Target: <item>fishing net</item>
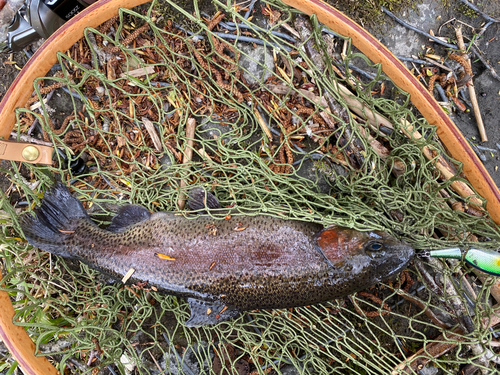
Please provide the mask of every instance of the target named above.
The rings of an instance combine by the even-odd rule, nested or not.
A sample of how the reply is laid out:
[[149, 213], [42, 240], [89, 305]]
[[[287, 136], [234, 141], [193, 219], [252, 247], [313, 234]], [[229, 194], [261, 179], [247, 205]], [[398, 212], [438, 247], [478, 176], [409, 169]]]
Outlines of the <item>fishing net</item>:
[[[37, 108], [18, 110], [17, 134], [39, 133], [58, 149], [53, 167], [13, 163], [2, 171], [13, 183], [2, 195], [2, 258], [5, 290], [11, 295], [17, 324], [26, 328], [41, 355], [48, 356], [62, 373], [179, 374], [217, 373], [358, 374], [417, 373], [429, 360], [444, 373], [455, 373], [464, 366], [473, 364], [484, 369], [495, 365], [498, 314], [490, 294], [495, 279], [475, 274], [463, 263], [417, 262], [397, 280], [344, 299], [318, 305], [280, 310], [247, 312], [219, 325], [192, 329], [183, 325], [190, 315], [186, 301], [138, 285], [128, 286], [107, 280], [85, 265], [63, 261], [26, 244], [18, 223], [19, 213], [32, 210], [55, 179], [65, 181], [99, 224], [106, 225], [121, 204], [136, 203], [155, 211], [179, 211], [190, 188], [200, 185], [217, 196], [223, 206], [231, 206], [234, 215], [265, 213], [273, 216], [356, 228], [388, 231], [419, 249], [464, 246], [479, 240], [483, 248], [499, 248], [498, 229], [482, 208], [478, 195], [464, 199], [451, 187], [468, 184], [460, 175], [460, 164], [447, 157], [432, 127], [411, 108], [408, 96], [392, 88], [397, 100], [382, 97], [383, 86], [391, 86], [379, 67], [355, 50], [349, 39], [328, 32], [311, 17], [312, 30], [309, 35], [293, 23], [297, 12], [278, 2], [261, 3], [260, 17], [248, 18], [244, 7], [217, 2], [209, 17], [196, 2], [189, 12], [174, 2], [162, 1], [134, 10], [120, 10], [119, 17], [88, 31], [67, 53], [59, 53], [54, 76], [35, 81]], [[42, 100], [54, 89], [58, 95], [67, 95], [73, 105], [63, 113]], [[439, 162], [455, 169], [454, 177], [447, 181], [439, 171]], [[366, 104], [357, 115], [348, 107], [349, 98]], [[390, 124], [367, 120], [373, 111], [383, 114]], [[415, 359], [407, 369], [400, 362], [416, 353]], [[362, 75], [354, 70], [353, 62], [371, 73]], [[196, 123], [194, 137], [189, 135], [191, 123]], [[312, 43], [318, 56], [307, 52]]]

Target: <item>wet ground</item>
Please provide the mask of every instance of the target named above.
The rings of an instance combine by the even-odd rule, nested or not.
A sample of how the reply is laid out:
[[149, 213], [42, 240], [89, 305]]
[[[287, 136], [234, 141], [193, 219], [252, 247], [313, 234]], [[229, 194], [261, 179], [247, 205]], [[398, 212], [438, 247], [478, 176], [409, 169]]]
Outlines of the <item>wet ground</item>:
[[[500, 80], [495, 79], [483, 63], [474, 56], [472, 68], [474, 75], [473, 79], [481, 114], [488, 138], [488, 142], [480, 142], [480, 138], [476, 120], [471, 107], [466, 104], [467, 110], [463, 112], [457, 110], [452, 113], [451, 118], [467, 138], [475, 144], [495, 150], [495, 152], [483, 151], [485, 160], [484, 164], [498, 186], [500, 182], [499, 158], [500, 150]], [[443, 6], [440, 1], [425, 0], [422, 4], [417, 5], [416, 10], [400, 15], [408, 23], [426, 32], [433, 30], [436, 36], [443, 36], [449, 38], [453, 41], [455, 37], [455, 27], [461, 24], [466, 44], [487, 22], [483, 17], [465, 7], [460, 1], [452, 1], [450, 6]], [[411, 30], [400, 25], [396, 25], [387, 18], [388, 22], [382, 30], [373, 32], [394, 54], [407, 57], [424, 54], [427, 47], [435, 48], [435, 52], [429, 52], [442, 56], [446, 56], [446, 49]], [[476, 42], [477, 47], [495, 70], [500, 72], [500, 23], [494, 23], [489, 26], [484, 33], [483, 37]], [[479, 7], [484, 13], [500, 19], [500, 2], [496, 0], [487, 0], [480, 3]], [[452, 61], [450, 65], [452, 68], [459, 66]], [[467, 90], [463, 90], [467, 99], [469, 99]]]

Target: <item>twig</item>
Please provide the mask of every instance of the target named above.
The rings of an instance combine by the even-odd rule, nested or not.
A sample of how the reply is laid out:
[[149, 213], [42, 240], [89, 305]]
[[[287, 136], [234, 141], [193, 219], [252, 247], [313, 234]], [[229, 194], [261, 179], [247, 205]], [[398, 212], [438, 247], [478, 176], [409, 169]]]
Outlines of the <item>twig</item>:
[[94, 58], [94, 61], [98, 60], [97, 61], [99, 67], [105, 66], [105, 65], [108, 60], [108, 55], [105, 50], [101, 49], [97, 44], [97, 42], [95, 36], [92, 32], [86, 32], [85, 35], [86, 36], [91, 48], [90, 49], [91, 52], [94, 57], [97, 57], [97, 59]]
[[[429, 344], [424, 346], [416, 353], [403, 361], [393, 370], [392, 374], [396, 374], [407, 373], [409, 369], [415, 371], [419, 370], [429, 363], [453, 349], [457, 344], [456, 342], [464, 341], [466, 338], [460, 328], [455, 328], [450, 335], [450, 333], [443, 334], [438, 337]], [[488, 328], [492, 327], [500, 322], [500, 316], [498, 315], [500, 304], [498, 304], [492, 307], [492, 313], [487, 317], [482, 319], [482, 328]]]
[[[23, 134], [19, 135], [19, 140], [30, 143], [38, 144], [50, 147], [54, 147], [53, 143], [40, 140], [37, 139], [26, 135], [21, 135]], [[16, 132], [12, 131], [14, 132], [11, 132], [11, 137], [16, 138], [16, 141], [18, 136]]]
[[437, 31], [437, 35], [441, 35], [441, 30], [444, 26], [448, 24], [456, 21], [456, 19], [457, 18], [453, 17], [442, 24], [440, 25]]
[[424, 64], [424, 65], [428, 63], [427, 61], [419, 59], [397, 55], [396, 57], [400, 60], [406, 62], [413, 62], [417, 64]]
[[263, 117], [260, 113], [256, 107], [255, 107], [253, 111], [257, 120], [257, 121], [268, 138], [269, 141], [272, 141], [273, 139], [271, 132], [266, 123]]
[[[444, 180], [449, 180], [454, 177], [455, 177], [456, 173], [453, 169], [443, 157], [438, 155], [437, 151], [428, 146], [424, 146], [422, 150], [423, 154], [429, 160], [437, 159], [435, 166], [440, 171], [441, 175]], [[467, 185], [461, 181], [457, 180], [451, 183], [451, 186], [461, 197], [468, 198], [470, 203], [479, 207], [483, 206], [481, 200], [475, 197], [474, 191]], [[412, 125], [404, 120], [401, 129], [404, 134], [411, 139], [417, 140], [423, 137], [418, 131], [414, 131]]]
[[[295, 26], [301, 37], [305, 50], [317, 69], [321, 72], [328, 73], [322, 54], [320, 53], [311, 37], [312, 32], [311, 27], [307, 20], [302, 16], [297, 16], [295, 22]], [[338, 117], [348, 124], [349, 122], [349, 117], [345, 109], [332, 95], [327, 89], [324, 96], [327, 105], [330, 109], [331, 113]]]
[[431, 64], [439, 67], [443, 69], [448, 71], [452, 71], [452, 69], [447, 67], [444, 65], [437, 62], [436, 61], [426, 57], [425, 60], [418, 59], [401, 56], [397, 55], [399, 56], [395, 56], [400, 60], [406, 62], [412, 62], [418, 64], [426, 65]]
[[163, 336], [165, 340], [170, 347], [170, 348], [174, 355], [177, 361], [177, 365], [178, 367], [182, 367], [183, 372], [188, 374], [189, 375], [194, 375], [194, 373], [191, 369], [180, 356], [177, 351], [175, 347], [170, 341], [165, 333], [162, 333]]
[[[364, 160], [362, 153], [364, 150], [364, 146], [352, 129], [349, 115], [347, 110], [336, 98], [328, 88], [324, 93], [324, 98], [331, 113], [338, 118], [340, 123], [344, 126], [341, 134], [336, 135], [339, 143], [344, 149], [344, 156], [349, 159], [351, 166], [358, 168], [363, 164]], [[316, 45], [311, 37], [312, 33], [312, 27], [306, 18], [302, 16], [297, 16], [295, 20], [295, 26], [301, 37], [301, 39], [304, 44], [304, 48], [307, 54], [312, 61], [316, 69], [320, 71], [324, 76], [329, 77], [329, 71], [326, 66], [324, 57], [321, 51], [318, 50]]]
[[244, 16], [244, 19], [248, 19], [250, 16], [256, 2], [256, 0], [252, 0], [249, 6], [248, 5], [248, 10], [246, 12]]
[[[473, 80], [471, 79], [468, 84], [469, 95], [470, 97], [475, 116], [482, 142], [486, 142], [488, 139], [484, 126], [480, 110], [478, 104], [474, 86]], [[461, 26], [459, 26], [455, 29], [457, 38], [457, 42], [460, 48], [462, 56], [466, 59], [467, 64], [471, 67], [470, 59], [466, 55], [466, 51], [463, 39], [462, 33]]]
[[265, 41], [265, 40], [253, 37], [249, 37], [241, 35], [228, 34], [220, 32], [215, 32], [212, 34], [216, 35], [221, 38], [225, 39], [236, 40], [240, 42], [245, 42], [254, 43], [259, 45], [268, 46], [268, 45], [286, 50], [287, 52], [291, 52], [292, 48], [288, 47], [288, 46], [272, 42]]
[[68, 94], [79, 100], [85, 99], [88, 101], [89, 99], [85, 96], [78, 93], [63, 86], [61, 89]]
[[[354, 97], [350, 91], [344, 86], [337, 84], [339, 93], [343, 98], [349, 108], [359, 116], [367, 119], [374, 129], [378, 129], [381, 125], [391, 129], [393, 129], [391, 122], [383, 116], [376, 112], [358, 99]], [[428, 146], [423, 146], [422, 151], [428, 160], [432, 160], [436, 159], [435, 164], [436, 168], [440, 171], [441, 175], [444, 180], [448, 180], [454, 177], [456, 173], [446, 160], [442, 156], [437, 157], [437, 151]], [[461, 181], [456, 180], [451, 185], [454, 191], [464, 198], [468, 198], [470, 203], [480, 207], [482, 206], [482, 201], [474, 196], [474, 191], [467, 185]], [[423, 137], [419, 132], [414, 130], [413, 126], [409, 122], [402, 120], [401, 129], [406, 136], [411, 139], [417, 141]]]
[[[452, 278], [445, 277], [441, 272], [437, 272], [437, 276], [443, 286], [447, 304], [452, 308], [459, 323], [465, 333], [472, 335], [476, 330], [475, 324], [471, 318], [469, 311], [462, 300], [458, 295], [458, 292], [455, 283]], [[490, 366], [483, 350], [482, 345], [476, 342], [470, 342], [470, 348], [476, 359], [480, 363], [484, 366], [480, 371], [485, 375], [489, 372], [485, 369]], [[441, 266], [440, 262], [435, 258], [431, 258], [427, 261], [436, 269]]]
[[160, 366], [155, 358], [152, 354], [148, 348], [147, 351], [151, 357], [156, 366], [161, 373], [162, 370]]
[[455, 50], [459, 48], [455, 45], [444, 42], [438, 38], [427, 33], [413, 26], [398, 18], [392, 13], [390, 11], [383, 7], [381, 7], [382, 11], [397, 22], [409, 29], [414, 31], [428, 38], [433, 40], [433, 41], [446, 47]]
[[496, 19], [486, 14], [481, 11], [477, 7], [466, 0], [460, 0], [461, 2], [473, 10], [481, 15], [487, 21], [496, 23], [500, 22], [500, 20], [498, 19]]
[[476, 35], [476, 38], [478, 38], [483, 35], [487, 28], [494, 23], [494, 22], [489, 21], [491, 22], [486, 23]]
[[130, 268], [124, 276], [121, 281], [124, 284], [128, 281], [135, 271], [135, 269], [134, 268]]
[[[457, 290], [454, 284], [450, 278], [445, 277], [441, 272], [437, 272], [434, 276], [434, 280], [438, 279], [440, 283], [443, 287], [443, 291], [446, 299], [446, 303], [452, 308], [458, 321], [464, 332], [469, 333], [473, 333], [475, 329], [474, 324], [466, 307], [463, 302], [460, 298]], [[442, 268], [442, 265], [438, 259], [434, 258], [431, 258], [427, 261], [436, 269]]]
[[478, 145], [476, 145], [477, 148], [482, 151], [487, 151], [495, 153], [499, 151], [498, 150], [482, 146]]
[[494, 78], [500, 81], [500, 77], [495, 70], [482, 55], [473, 45], [471, 48], [474, 53], [486, 67], [490, 72]]
[[60, 352], [62, 351], [76, 342], [76, 339], [72, 338], [71, 338], [67, 340], [61, 339], [53, 343], [51, 342], [52, 343], [43, 344], [39, 345], [39, 349], [40, 353], [49, 353]]
[[[435, 87], [437, 90], [441, 98], [442, 102], [447, 103], [449, 103], [449, 100], [443, 88], [438, 84], [439, 85], [435, 85]], [[442, 103], [441, 105], [443, 105]], [[449, 108], [451, 108], [450, 106]]]
[[430, 308], [430, 307], [420, 300], [408, 294], [402, 292], [398, 292], [398, 295], [402, 297], [412, 303], [418, 306], [434, 324], [438, 326], [442, 329], [449, 329], [450, 327], [446, 324], [442, 322], [439, 318]]
[[[370, 80], [374, 80], [376, 77], [376, 75], [365, 71], [351, 64], [348, 64], [349, 69], [350, 69], [361, 75]], [[343, 66], [340, 64], [338, 64], [338, 66]], [[380, 80], [376, 82], [381, 82]], [[382, 79], [383, 81], [383, 76]], [[334, 63], [336, 63], [335, 61]]]
[[[184, 152], [183, 164], [186, 164], [192, 160], [194, 140], [195, 133], [196, 121], [194, 118], [188, 118], [186, 125], [186, 136], [187, 140]], [[183, 178], [180, 182], [180, 187], [181, 191], [179, 195], [179, 198], [177, 202], [179, 209], [183, 209], [185, 205], [186, 198], [185, 194], [181, 189], [188, 185]]]
[[489, 285], [491, 284], [490, 290], [490, 294], [493, 298], [498, 303], [500, 304], [500, 279], [492, 276], [474, 268], [473, 271], [479, 279], [483, 285]]
[[[394, 128], [391, 122], [386, 118], [369, 107], [358, 99], [354, 97], [352, 93], [343, 85], [337, 83], [338, 92], [341, 96], [350, 110], [362, 118], [368, 120], [368, 122], [375, 131], [379, 131], [381, 126], [393, 130]], [[449, 180], [455, 176], [456, 172], [442, 156], [438, 156], [438, 152], [429, 146], [425, 146], [421, 149], [424, 155], [428, 160], [434, 160], [435, 166], [439, 171], [443, 180]], [[451, 188], [461, 196], [468, 199], [470, 203], [480, 208], [482, 205], [482, 201], [474, 196], [474, 191], [468, 185], [461, 181], [457, 180], [451, 183]], [[419, 132], [414, 130], [413, 126], [405, 120], [401, 120], [401, 130], [408, 138], [417, 141], [423, 137]], [[298, 89], [299, 93], [306, 97], [315, 103], [324, 106], [328, 105], [324, 97], [319, 97], [308, 91], [303, 89]]]
[[425, 57], [425, 59], [427, 62], [439, 67], [444, 70], [450, 71], [454, 71], [450, 68], [449, 68], [446, 66], [437, 62], [434, 60], [427, 57]]
[[292, 37], [287, 34], [270, 30], [267, 30], [259, 27], [255, 25], [249, 25], [240, 23], [228, 22], [220, 22], [219, 25], [229, 30], [234, 31], [238, 30], [239, 29], [249, 29], [253, 31], [257, 30], [257, 31], [265, 33], [271, 33], [271, 34], [283, 39], [287, 40], [292, 43], [296, 42], [295, 38]]
[[[377, 140], [372, 137], [365, 129], [365, 128], [358, 124], [358, 130], [365, 139], [367, 139], [373, 150], [380, 158], [385, 159], [390, 155], [390, 151], [381, 143]], [[400, 160], [394, 160], [393, 163], [392, 173], [396, 176], [400, 176], [406, 171], [406, 167], [404, 163]]]

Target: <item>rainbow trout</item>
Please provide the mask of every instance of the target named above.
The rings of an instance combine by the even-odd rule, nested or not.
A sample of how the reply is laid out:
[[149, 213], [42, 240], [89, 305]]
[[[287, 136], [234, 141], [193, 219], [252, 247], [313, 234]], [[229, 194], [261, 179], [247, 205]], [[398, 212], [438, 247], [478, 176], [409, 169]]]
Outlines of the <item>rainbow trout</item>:
[[[145, 281], [166, 293], [187, 298], [191, 309], [191, 316], [185, 325], [194, 326], [217, 323], [233, 317], [242, 311], [266, 308], [282, 308], [308, 305], [343, 297], [371, 286], [401, 272], [413, 256], [414, 250], [408, 245], [381, 231], [360, 232], [352, 229], [337, 227], [324, 228], [317, 223], [286, 220], [264, 215], [250, 216], [233, 216], [218, 220], [203, 214], [191, 219], [165, 212], [151, 213], [141, 206], [127, 205], [122, 207], [107, 229], [101, 229], [90, 219], [80, 201], [73, 197], [64, 185], [58, 184], [45, 194], [40, 207], [35, 210], [35, 216], [28, 212], [21, 216], [21, 226], [29, 243], [43, 250], [62, 257], [77, 259], [119, 280], [128, 274], [131, 282]], [[191, 190], [189, 203], [192, 210], [221, 209], [214, 195], [199, 188]]]

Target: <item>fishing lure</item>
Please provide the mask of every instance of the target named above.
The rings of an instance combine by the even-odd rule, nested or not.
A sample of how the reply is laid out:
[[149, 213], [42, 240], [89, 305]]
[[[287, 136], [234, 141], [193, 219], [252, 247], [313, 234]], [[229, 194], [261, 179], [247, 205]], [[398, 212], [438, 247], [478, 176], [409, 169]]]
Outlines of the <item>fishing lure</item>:
[[500, 252], [492, 250], [471, 248], [464, 250], [457, 248], [446, 248], [448, 249], [430, 250], [420, 254], [425, 257], [443, 258], [454, 259], [462, 259], [475, 268], [486, 273], [496, 276], [500, 276]]

